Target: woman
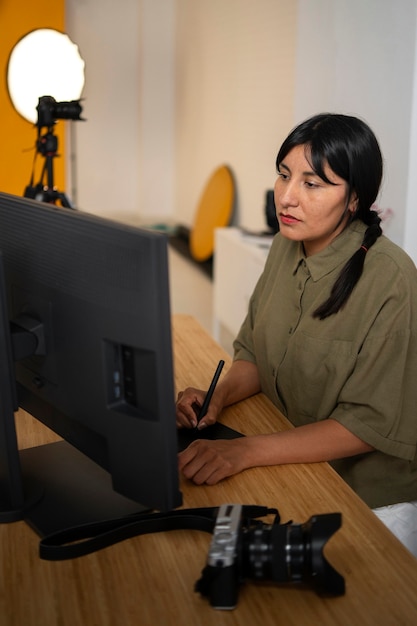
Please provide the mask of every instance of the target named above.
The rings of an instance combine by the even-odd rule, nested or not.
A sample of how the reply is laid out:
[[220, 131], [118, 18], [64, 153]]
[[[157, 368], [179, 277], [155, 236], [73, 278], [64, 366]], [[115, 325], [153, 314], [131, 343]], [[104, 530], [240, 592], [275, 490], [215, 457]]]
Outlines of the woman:
[[[262, 391], [297, 428], [288, 431], [227, 441], [196, 441], [178, 456], [180, 471], [198, 484], [212, 484], [252, 466], [329, 461], [365, 502], [393, 529], [390, 518], [400, 512], [406, 519], [403, 535], [396, 533], [417, 556], [417, 270], [407, 254], [381, 234], [380, 217], [373, 208], [382, 178], [382, 157], [376, 138], [367, 125], [357, 118], [335, 114], [320, 114], [295, 127], [279, 149], [274, 194], [280, 232], [275, 236], [264, 270], [253, 293], [246, 318], [235, 341], [233, 364], [217, 387], [201, 427], [214, 423], [224, 407]], [[192, 427], [196, 421], [193, 405], [202, 403], [205, 391], [189, 388], [179, 394], [177, 405], [177, 426]]]

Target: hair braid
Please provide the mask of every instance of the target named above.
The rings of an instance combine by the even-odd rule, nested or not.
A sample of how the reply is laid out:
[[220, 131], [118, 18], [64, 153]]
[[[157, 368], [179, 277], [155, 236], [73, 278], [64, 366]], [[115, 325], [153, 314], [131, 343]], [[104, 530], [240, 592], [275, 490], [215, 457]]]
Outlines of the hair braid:
[[382, 233], [380, 225], [381, 219], [376, 211], [371, 210], [366, 213], [366, 222], [368, 225], [362, 243], [360, 247], [345, 264], [333, 286], [330, 295], [328, 299], [314, 311], [313, 317], [317, 317], [322, 320], [329, 316], [338, 312], [344, 305], [350, 296], [363, 271], [366, 254]]

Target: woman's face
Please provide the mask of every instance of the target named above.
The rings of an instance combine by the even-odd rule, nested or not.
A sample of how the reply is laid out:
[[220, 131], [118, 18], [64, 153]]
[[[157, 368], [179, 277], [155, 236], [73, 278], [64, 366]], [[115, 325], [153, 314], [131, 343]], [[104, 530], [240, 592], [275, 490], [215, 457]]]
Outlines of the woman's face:
[[288, 239], [303, 242], [305, 253], [308, 256], [318, 253], [330, 244], [332, 240], [340, 234], [347, 224], [350, 214], [356, 209], [356, 197], [354, 193], [347, 208], [348, 186], [346, 181], [334, 173], [327, 164], [324, 168], [325, 174], [332, 184], [327, 183], [314, 172], [305, 155], [305, 146], [301, 145], [293, 148], [279, 165], [279, 174], [274, 187], [274, 198], [281, 234]]

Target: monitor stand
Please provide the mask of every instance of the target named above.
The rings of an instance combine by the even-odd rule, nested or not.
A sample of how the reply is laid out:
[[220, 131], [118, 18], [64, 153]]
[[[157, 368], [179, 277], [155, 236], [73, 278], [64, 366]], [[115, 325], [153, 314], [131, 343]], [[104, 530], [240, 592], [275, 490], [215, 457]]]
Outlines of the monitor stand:
[[137, 503], [113, 491], [110, 474], [64, 440], [19, 451], [24, 486], [37, 484], [43, 487], [43, 496], [25, 511], [23, 516], [26, 522], [42, 537], [77, 525], [121, 517], [149, 510]]

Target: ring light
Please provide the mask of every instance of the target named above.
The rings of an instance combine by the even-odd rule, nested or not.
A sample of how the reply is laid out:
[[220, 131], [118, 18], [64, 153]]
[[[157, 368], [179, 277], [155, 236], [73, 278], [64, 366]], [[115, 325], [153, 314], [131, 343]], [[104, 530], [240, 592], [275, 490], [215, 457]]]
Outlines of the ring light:
[[7, 74], [7, 81], [10, 98], [17, 112], [30, 122], [37, 123], [37, 107], [39, 98], [46, 95], [51, 96], [57, 101], [64, 101], [79, 100], [84, 84], [84, 68], [85, 64], [79, 53], [77, 45], [73, 43], [67, 35], [52, 29], [38, 29], [31, 32], [20, 40], [13, 49], [9, 60]]

